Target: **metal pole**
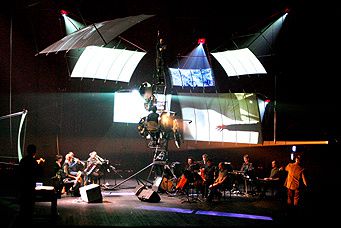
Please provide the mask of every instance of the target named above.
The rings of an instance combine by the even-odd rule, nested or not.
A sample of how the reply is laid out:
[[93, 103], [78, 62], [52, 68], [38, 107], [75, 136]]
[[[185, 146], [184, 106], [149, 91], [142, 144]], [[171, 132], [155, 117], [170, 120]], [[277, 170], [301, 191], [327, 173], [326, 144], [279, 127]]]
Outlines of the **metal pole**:
[[274, 124], [273, 137], [274, 143], [276, 143], [276, 139], [277, 123], [277, 112], [276, 108], [277, 104], [276, 105], [277, 101], [277, 93], [276, 95], [277, 87], [276, 89], [277, 85], [277, 77], [275, 74], [274, 79], [274, 108], [273, 106], [274, 114]]

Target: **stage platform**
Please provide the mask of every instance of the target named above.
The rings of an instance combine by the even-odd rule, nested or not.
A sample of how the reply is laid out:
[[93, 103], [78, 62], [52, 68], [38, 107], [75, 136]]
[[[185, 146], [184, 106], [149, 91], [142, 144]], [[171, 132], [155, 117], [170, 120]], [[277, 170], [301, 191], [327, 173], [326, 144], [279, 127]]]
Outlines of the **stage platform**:
[[[196, 200], [187, 202], [185, 195], [172, 196], [165, 193], [158, 193], [161, 199], [159, 202], [148, 202], [142, 201], [134, 194], [139, 183], [134, 179], [130, 179], [118, 187], [112, 190], [101, 187], [101, 193], [103, 197], [103, 201], [99, 203], [86, 202], [80, 197], [76, 197], [69, 195], [62, 195], [61, 199], [58, 199], [58, 218], [53, 218], [50, 214], [50, 203], [46, 202], [37, 202], [35, 208], [33, 222], [33, 227], [118, 227], [155, 226], [162, 227], [185, 226], [199, 226], [252, 227], [269, 227], [290, 224], [290, 219], [285, 203], [285, 199], [278, 197], [266, 196], [264, 199], [257, 196], [232, 194], [230, 198], [227, 193], [226, 198], [216, 199], [212, 202], [207, 202], [204, 200]], [[0, 197], [1, 227], [17, 227], [19, 207], [15, 198], [6, 196]], [[295, 216], [295, 222], [304, 221], [309, 217], [310, 222], [320, 218], [312, 216], [313, 208], [307, 208], [299, 212], [300, 214]], [[114, 185], [114, 180], [109, 180], [106, 184]]]

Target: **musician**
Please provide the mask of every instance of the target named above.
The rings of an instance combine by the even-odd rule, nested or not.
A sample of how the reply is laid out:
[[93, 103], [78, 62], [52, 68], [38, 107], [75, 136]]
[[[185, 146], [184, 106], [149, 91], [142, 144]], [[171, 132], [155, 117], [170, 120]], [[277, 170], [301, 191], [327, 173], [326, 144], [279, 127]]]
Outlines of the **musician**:
[[217, 167], [213, 164], [212, 160], [211, 160], [207, 158], [207, 160], [205, 160], [205, 165], [203, 169], [202, 167], [200, 174], [203, 181], [202, 182], [202, 189], [201, 189], [203, 197], [206, 198], [207, 198], [209, 190], [209, 186], [214, 183], [214, 181], [218, 175], [217, 172], [218, 172]]
[[194, 173], [198, 173], [200, 166], [197, 162], [195, 162], [193, 157], [188, 157], [187, 162], [187, 164], [184, 172], [185, 176], [189, 179], [194, 178]]
[[165, 60], [165, 54], [167, 47], [167, 46], [164, 39], [160, 36], [160, 32], [158, 30], [156, 49], [156, 74], [157, 80], [156, 84], [164, 84], [165, 80], [165, 69], [166, 65]]
[[56, 189], [58, 198], [60, 198], [63, 193], [65, 192], [65, 188], [63, 182], [65, 175], [63, 168], [62, 159], [63, 161], [63, 156], [58, 154], [57, 156], [56, 154], [55, 162], [53, 166], [54, 175], [52, 178], [53, 185], [55, 188]]
[[200, 163], [200, 168], [199, 173], [203, 180], [205, 179], [204, 175], [204, 171], [207, 166], [207, 162], [209, 159], [209, 158], [208, 154], [204, 153], [206, 154], [202, 154], [202, 161]]
[[188, 157], [186, 167], [180, 179], [177, 184], [176, 189], [176, 191], [182, 190], [186, 187], [188, 183], [192, 182], [192, 183], [196, 181], [197, 180], [201, 179], [198, 173], [200, 168], [199, 164], [195, 162], [193, 157], [189, 156], [191, 157]]
[[147, 119], [147, 129], [149, 132], [154, 146], [156, 145], [158, 140], [160, 136], [159, 125], [159, 115], [157, 112], [157, 108], [158, 107], [154, 106], [151, 108], [151, 112], [148, 114]]
[[218, 164], [219, 174], [218, 176], [215, 180], [213, 184], [209, 185], [209, 194], [207, 198], [207, 202], [211, 202], [215, 195], [216, 196], [221, 197], [221, 192], [219, 192], [219, 187], [220, 189], [226, 180], [227, 182], [228, 174], [227, 170], [223, 161]]
[[245, 154], [243, 157], [244, 162], [241, 167], [240, 172], [242, 172], [243, 177], [242, 180], [239, 178], [240, 179], [236, 182], [239, 182], [238, 185], [239, 186], [241, 182], [244, 182], [244, 190], [247, 194], [249, 184], [252, 184], [254, 179], [256, 178], [255, 170], [253, 165], [250, 161], [250, 158], [248, 154]]
[[84, 177], [83, 172], [85, 163], [83, 162], [79, 159], [74, 157], [74, 152], [70, 152], [65, 156], [65, 160], [63, 165], [63, 169], [66, 177], [64, 181], [64, 183], [72, 183], [72, 187], [68, 189], [74, 196], [79, 196], [79, 187], [83, 186], [84, 182]]
[[24, 221], [31, 220], [33, 215], [35, 198], [35, 191], [36, 183], [42, 174], [40, 169], [40, 165], [44, 162], [44, 159], [36, 159], [37, 149], [34, 144], [29, 144], [26, 149], [27, 155], [20, 160], [18, 169], [19, 179], [19, 193], [20, 213], [19, 215], [23, 222]]
[[277, 164], [278, 162], [275, 160], [273, 160], [271, 164], [272, 168], [268, 177], [262, 178], [257, 178], [258, 182], [258, 189], [260, 192], [260, 197], [265, 197], [266, 192], [269, 187], [273, 188], [274, 189], [276, 187], [279, 187], [277, 186], [280, 180], [281, 175], [281, 171], [282, 173], [283, 169], [279, 168]]
[[247, 154], [243, 156], [244, 163], [242, 165], [240, 171], [244, 172], [245, 175], [247, 175], [252, 172], [254, 171], [254, 169], [253, 165], [250, 161], [249, 155]]
[[84, 171], [85, 175], [85, 182], [86, 184], [91, 183], [98, 183], [101, 176], [103, 176], [103, 174], [100, 170], [100, 166], [104, 163], [103, 162], [97, 154], [97, 152], [95, 151], [91, 151], [93, 152], [89, 153], [89, 157], [87, 160], [87, 166]]
[[204, 153], [206, 154], [202, 154], [202, 168], [204, 168], [207, 162], [207, 161], [209, 158], [208, 154]]

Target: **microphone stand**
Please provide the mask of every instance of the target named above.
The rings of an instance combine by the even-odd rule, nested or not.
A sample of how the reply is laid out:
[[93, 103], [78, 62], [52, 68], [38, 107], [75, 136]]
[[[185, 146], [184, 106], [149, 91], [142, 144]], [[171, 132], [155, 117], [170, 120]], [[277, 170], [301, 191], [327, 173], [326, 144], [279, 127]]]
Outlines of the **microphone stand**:
[[[97, 155], [96, 156], [97, 160], [99, 161], [101, 165], [106, 164], [108, 167], [107, 166], [106, 170], [109, 174], [111, 170], [117, 175], [121, 178], [122, 178], [124, 177], [117, 172], [115, 167], [111, 165], [109, 165], [109, 160], [107, 159], [105, 159]], [[114, 178], [115, 182], [115, 186], [116, 184], [116, 178]]]

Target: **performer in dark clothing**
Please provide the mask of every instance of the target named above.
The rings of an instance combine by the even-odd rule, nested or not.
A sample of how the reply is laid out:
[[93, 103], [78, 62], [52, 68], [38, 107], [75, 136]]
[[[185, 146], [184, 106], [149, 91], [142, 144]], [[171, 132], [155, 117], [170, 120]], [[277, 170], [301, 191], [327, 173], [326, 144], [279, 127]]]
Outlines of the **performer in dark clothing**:
[[159, 30], [158, 33], [158, 40], [156, 46], [156, 69], [157, 83], [155, 84], [164, 84], [165, 80], [165, 51], [167, 47], [164, 40], [160, 35]]
[[207, 201], [209, 202], [217, 195], [220, 199], [221, 195], [221, 192], [219, 192], [219, 188], [221, 188], [223, 184], [227, 181], [228, 175], [228, 171], [227, 173], [226, 167], [223, 162], [220, 162], [218, 165], [219, 170], [219, 174], [218, 176], [213, 183], [209, 187], [209, 194], [207, 198]]
[[159, 122], [159, 114], [155, 111], [157, 111], [157, 107], [155, 106], [154, 105], [151, 109], [152, 112], [148, 114], [146, 124], [147, 129], [151, 137], [152, 141], [152, 145], [155, 146], [158, 142], [159, 137], [160, 139]]
[[35, 198], [35, 188], [38, 177], [42, 174], [39, 171], [39, 165], [45, 160], [43, 159], [36, 160], [36, 146], [32, 144], [27, 146], [27, 155], [19, 161], [19, 191], [20, 213], [20, 222], [27, 222], [31, 221], [33, 214]]
[[[53, 186], [54, 186], [57, 193], [57, 197], [60, 198], [62, 193], [63, 193], [64, 183], [63, 181], [66, 176], [63, 169], [63, 163], [62, 165], [63, 156], [58, 154], [57, 156], [56, 154], [55, 162], [53, 166], [54, 176], [53, 175], [52, 180]], [[64, 190], [65, 192], [65, 189]]]
[[200, 174], [200, 175], [203, 181], [202, 182], [202, 186], [201, 191], [204, 198], [208, 197], [209, 187], [212, 183], [213, 184], [218, 175], [219, 171], [217, 168], [209, 158], [206, 161], [206, 163], [202, 169], [201, 167]]
[[157, 123], [159, 122], [159, 114], [155, 111], [157, 111], [157, 107], [155, 106], [154, 105], [151, 109], [152, 112], [148, 114], [147, 119], [147, 121], [153, 121]]

